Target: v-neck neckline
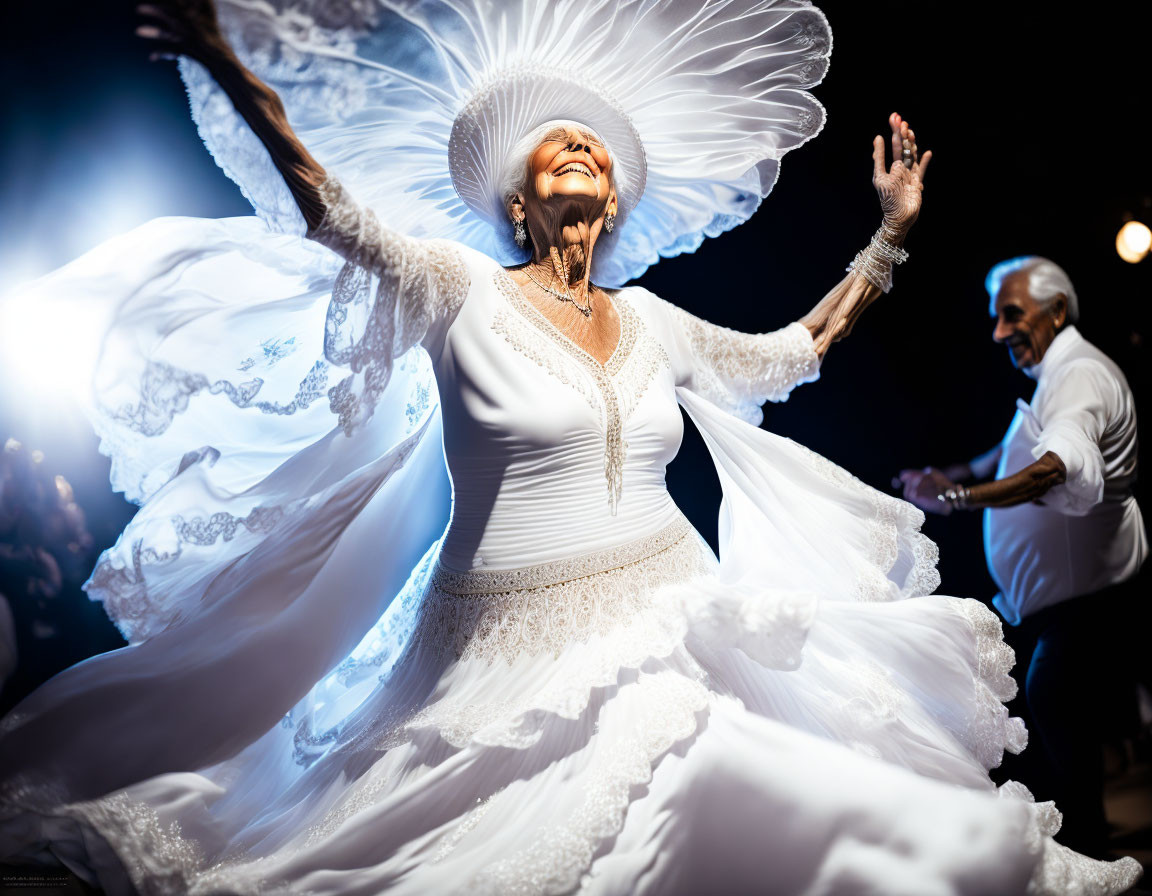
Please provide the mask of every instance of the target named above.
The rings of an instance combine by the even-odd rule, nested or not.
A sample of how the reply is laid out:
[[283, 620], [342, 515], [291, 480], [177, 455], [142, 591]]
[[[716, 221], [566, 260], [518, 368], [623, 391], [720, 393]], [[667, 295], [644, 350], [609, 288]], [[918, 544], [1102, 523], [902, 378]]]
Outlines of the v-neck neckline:
[[619, 322], [619, 334], [615, 347], [605, 362], [601, 362], [558, 327], [526, 297], [507, 269], [500, 267], [496, 273], [497, 280], [506, 299], [525, 319], [557, 345], [599, 374], [616, 375], [622, 368], [636, 341], [636, 329], [631, 310], [626, 303], [614, 298], [605, 291], [605, 296], [616, 312]]

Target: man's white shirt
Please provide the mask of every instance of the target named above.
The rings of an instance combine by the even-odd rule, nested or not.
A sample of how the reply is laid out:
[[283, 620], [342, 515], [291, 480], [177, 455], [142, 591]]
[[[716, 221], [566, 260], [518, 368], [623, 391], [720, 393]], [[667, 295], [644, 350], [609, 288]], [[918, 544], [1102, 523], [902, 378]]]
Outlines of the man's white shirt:
[[1132, 393], [1121, 370], [1070, 324], [1056, 336], [1039, 364], [1024, 371], [1039, 382], [1030, 405], [1018, 399], [1017, 412], [1002, 443], [997, 479], [1013, 474], [1052, 450], [1067, 468], [1067, 482], [1050, 490], [1038, 502], [984, 510], [985, 552], [989, 569], [1000, 590], [993, 602], [1006, 620], [1013, 624], [1047, 606], [1124, 581], [1137, 573], [1149, 550], [1141, 511], [1131, 491], [1137, 472], [1136, 414]]

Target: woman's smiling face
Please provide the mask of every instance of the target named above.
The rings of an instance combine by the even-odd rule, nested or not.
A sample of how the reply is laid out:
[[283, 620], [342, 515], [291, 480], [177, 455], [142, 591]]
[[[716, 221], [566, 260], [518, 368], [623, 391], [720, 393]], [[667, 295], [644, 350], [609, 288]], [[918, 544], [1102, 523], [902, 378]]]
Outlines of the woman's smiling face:
[[549, 132], [530, 158], [530, 173], [537, 199], [545, 203], [553, 197], [598, 199], [606, 200], [611, 191], [611, 158], [599, 138], [590, 131], [572, 126], [563, 126]]

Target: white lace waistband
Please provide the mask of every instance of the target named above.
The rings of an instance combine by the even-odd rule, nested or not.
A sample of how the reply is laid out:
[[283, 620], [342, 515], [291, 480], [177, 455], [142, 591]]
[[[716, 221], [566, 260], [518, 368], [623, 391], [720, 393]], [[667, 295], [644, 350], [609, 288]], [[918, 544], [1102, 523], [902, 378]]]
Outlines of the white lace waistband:
[[461, 595], [500, 594], [560, 584], [626, 566], [652, 556], [668, 548], [693, 529], [686, 517], [679, 516], [676, 520], [654, 533], [614, 547], [545, 563], [509, 569], [478, 569], [462, 572], [437, 564], [432, 577], [433, 588], [448, 594]]
[[631, 625], [653, 633], [666, 633], [677, 626], [677, 615], [651, 597], [658, 588], [686, 581], [709, 572], [715, 558], [684, 517], [657, 532], [617, 547], [555, 562], [508, 570], [480, 570], [464, 573], [436, 568], [411, 643], [419, 650], [450, 651], [457, 659], [512, 660], [519, 654], [560, 653], [568, 647]]

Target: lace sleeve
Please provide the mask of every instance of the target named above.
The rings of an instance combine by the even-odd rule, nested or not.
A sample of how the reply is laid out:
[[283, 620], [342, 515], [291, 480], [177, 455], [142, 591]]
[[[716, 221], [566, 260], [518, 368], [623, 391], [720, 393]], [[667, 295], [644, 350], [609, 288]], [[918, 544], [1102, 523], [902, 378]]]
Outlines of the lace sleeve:
[[337, 277], [325, 325], [324, 353], [329, 362], [349, 368], [353, 372], [329, 391], [331, 406], [346, 434], [368, 420], [391, 375], [393, 361], [418, 344], [433, 353], [466, 297], [470, 281], [468, 268], [456, 245], [448, 241], [413, 239], [381, 226], [373, 211], [355, 204], [337, 180], [330, 177], [320, 188], [327, 212], [320, 224], [306, 235], [341, 255], [347, 261]]
[[797, 322], [775, 331], [761, 334], [747, 334], [707, 322], [663, 300], [658, 300], [671, 325], [674, 354], [682, 359], [677, 372], [678, 384], [687, 387], [739, 417], [757, 425], [762, 418], [760, 408], [765, 401], [785, 401], [794, 386], [818, 379], [820, 362], [808, 329]]

